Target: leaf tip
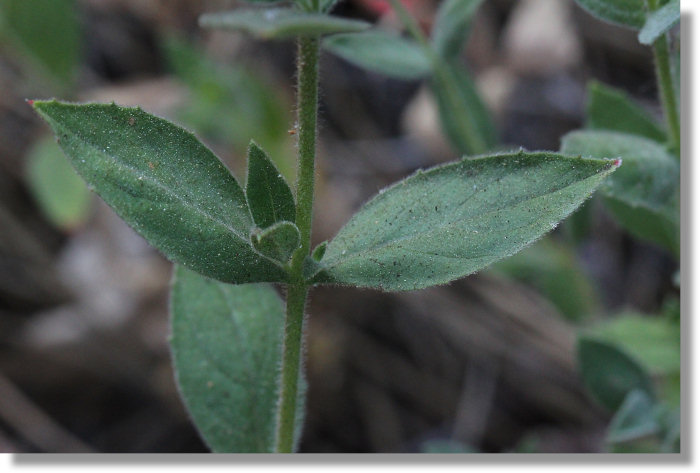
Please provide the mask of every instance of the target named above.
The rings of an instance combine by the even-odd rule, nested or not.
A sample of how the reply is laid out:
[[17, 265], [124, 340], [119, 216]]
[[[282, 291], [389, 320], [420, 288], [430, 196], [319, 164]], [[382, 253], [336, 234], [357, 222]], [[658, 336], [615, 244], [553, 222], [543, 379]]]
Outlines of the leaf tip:
[[25, 101], [28, 105], [33, 107], [34, 105], [34, 99], [25, 99]]
[[622, 163], [622, 159], [620, 158], [618, 158], [614, 160], [613, 165], [614, 168], [619, 168]]
[[253, 139], [252, 138], [249, 142], [248, 147], [248, 151], [249, 155], [252, 151], [262, 151], [262, 149], [258, 143]]

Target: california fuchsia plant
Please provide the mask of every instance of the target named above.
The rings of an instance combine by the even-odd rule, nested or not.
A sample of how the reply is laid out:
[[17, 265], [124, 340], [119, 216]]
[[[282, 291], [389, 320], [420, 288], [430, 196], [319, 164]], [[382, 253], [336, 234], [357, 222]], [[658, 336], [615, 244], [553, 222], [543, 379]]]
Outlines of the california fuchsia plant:
[[[584, 202], [601, 183], [612, 202], [634, 206], [632, 193], [620, 180], [605, 180], [629, 156], [633, 163], [636, 150], [644, 149], [651, 163], [659, 153], [670, 156], [663, 146], [646, 138], [586, 131], [566, 137], [563, 152], [490, 152], [497, 143], [491, 123], [469, 77], [456, 60], [478, 0], [444, 0], [431, 38], [419, 31], [397, 1], [392, 2], [413, 34], [413, 40], [390, 36], [364, 22], [328, 16], [335, 0], [294, 0], [294, 4], [203, 15], [200, 22], [203, 27], [240, 31], [262, 38], [295, 38], [298, 44], [297, 111], [298, 163], [296, 185], [290, 187], [262, 148], [250, 142], [245, 187], [192, 133], [137, 108], [126, 108], [113, 104], [73, 104], [55, 101], [32, 101], [34, 108], [48, 122], [76, 171], [124, 220], [175, 264], [171, 299], [173, 356], [181, 394], [200, 432], [212, 450], [219, 452], [293, 452], [302, 428], [305, 388], [303, 364], [304, 311], [309, 290], [324, 284], [346, 285], [390, 291], [414, 290], [444, 284], [477, 271], [526, 247], [549, 231]], [[311, 249], [311, 235], [317, 129], [319, 51], [322, 46], [355, 63], [406, 78], [429, 77], [443, 118], [444, 129], [458, 150], [480, 154], [418, 172], [385, 189], [363, 206], [331, 240]], [[644, 208], [674, 222], [658, 200]], [[663, 160], [664, 172], [677, 169], [677, 160]], [[286, 297], [283, 303], [270, 284], [281, 284]], [[676, 129], [670, 121], [674, 150], [678, 149]], [[600, 0], [589, 4], [635, 3]], [[640, 10], [641, 20], [654, 17]]]

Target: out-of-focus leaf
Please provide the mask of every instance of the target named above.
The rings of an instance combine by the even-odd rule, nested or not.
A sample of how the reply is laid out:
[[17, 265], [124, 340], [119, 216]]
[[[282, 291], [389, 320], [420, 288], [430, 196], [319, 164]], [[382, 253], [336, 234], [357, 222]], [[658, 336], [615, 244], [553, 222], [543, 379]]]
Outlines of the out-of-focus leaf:
[[266, 256], [282, 263], [287, 263], [294, 251], [299, 247], [300, 239], [299, 231], [294, 223], [286, 221], [281, 221], [261, 231], [254, 231], [251, 237], [252, 242], [257, 251]]
[[337, 4], [339, 0], [319, 0], [320, 2], [321, 11], [324, 12], [328, 12]]
[[[321, 12], [328, 12], [337, 4], [339, 0], [318, 0], [318, 10]], [[294, 0], [295, 4], [299, 6], [302, 10], [307, 11], [314, 11], [313, 0]]]
[[593, 207], [595, 204], [595, 199], [587, 201], [568, 218], [562, 224], [561, 231], [567, 240], [571, 242], [574, 247], [581, 245], [589, 237], [592, 225]]
[[468, 453], [478, 453], [478, 451], [473, 447], [457, 441], [448, 439], [433, 439], [425, 441], [421, 444], [420, 451], [421, 453], [436, 454], [451, 454], [455, 453], [459, 454]]
[[662, 443], [660, 448], [661, 452], [670, 453], [680, 453], [681, 431], [681, 427], [680, 408], [670, 408], [660, 414], [660, 422], [663, 434]]
[[658, 422], [656, 414], [655, 403], [653, 399], [645, 392], [640, 390], [633, 390], [628, 393], [619, 409], [615, 414], [609, 426], [606, 440], [610, 443], [616, 443], [627, 442], [653, 435], [660, 431], [661, 427]]
[[272, 287], [264, 284], [228, 285], [206, 278], [176, 265], [171, 296], [172, 350], [178, 385], [189, 412], [203, 438], [214, 452], [273, 452], [276, 419], [275, 413], [279, 389], [279, 368], [284, 320], [284, 310], [282, 302]]
[[282, 266], [259, 254], [251, 245], [249, 235], [254, 227], [243, 191], [233, 176], [212, 152], [187, 131], [165, 120], [146, 113], [139, 109], [100, 104], [79, 105], [49, 101], [34, 101], [34, 107], [53, 129], [64, 151], [79, 174], [123, 219], [167, 257], [209, 277], [233, 283], [286, 281], [287, 275]]
[[211, 60], [203, 49], [195, 46], [189, 42], [170, 36], [162, 43], [169, 66], [175, 74], [187, 87], [191, 98], [177, 110], [178, 119], [212, 141], [231, 146], [239, 153], [243, 154], [252, 139], [267, 151], [282, 174], [291, 182], [295, 175], [295, 159], [293, 143], [288, 131], [288, 125], [291, 120], [292, 104], [281, 90], [248, 65], [233, 64], [227, 65]]
[[264, 229], [278, 222], [285, 221], [294, 222], [296, 217], [295, 201], [292, 192], [284, 178], [263, 150], [253, 142], [249, 147], [248, 156], [248, 171], [246, 187], [246, 198], [254, 221], [257, 226]]
[[506, 274], [511, 278], [536, 288], [550, 301], [556, 306], [568, 320], [580, 321], [598, 310], [598, 302], [595, 290], [590, 281], [576, 260], [576, 256], [569, 246], [560, 243], [551, 238], [544, 238], [533, 245], [516, 254], [493, 265], [495, 271]]
[[636, 104], [623, 92], [596, 81], [590, 81], [588, 88], [589, 99], [587, 109], [588, 127], [594, 129], [603, 129], [628, 133], [643, 136], [663, 144], [667, 138], [666, 133], [652, 117], [646, 111]]
[[80, 26], [76, 17], [74, 0], [1, 0], [0, 5], [0, 30], [7, 30], [17, 39], [36, 62], [41, 65], [56, 78], [65, 83], [71, 83], [79, 61], [80, 51]]
[[623, 26], [639, 29], [644, 25], [646, 18], [646, 8], [643, 0], [575, 0], [577, 4], [594, 16], [602, 20]]
[[566, 135], [562, 140], [562, 153], [595, 157], [617, 157], [622, 159], [622, 165], [619, 171], [601, 187], [601, 192], [606, 198], [606, 206], [615, 216], [619, 223], [634, 235], [657, 243], [679, 255], [679, 239], [680, 171], [678, 161], [660, 144], [639, 136], [607, 131], [576, 131]]
[[474, 14], [484, 0], [443, 0], [437, 12], [432, 34], [432, 43], [437, 53], [441, 56], [447, 58], [453, 58], [459, 54], [466, 39], [469, 33], [469, 24]]
[[632, 358], [614, 344], [586, 336], [579, 337], [577, 350], [579, 369], [585, 385], [595, 400], [608, 409], [613, 412], [618, 410], [629, 393], [634, 390], [640, 390], [653, 399], [654, 395], [652, 382], [648, 373]]
[[528, 153], [523, 152], [466, 159], [418, 172], [386, 189], [359, 210], [328, 245], [317, 274], [311, 275], [313, 283], [333, 283], [392, 290], [412, 290], [445, 283], [475, 272], [500, 259], [515, 253], [542, 236], [583, 202], [616, 167], [613, 161], [570, 158], [551, 153]]
[[618, 344], [628, 353], [634, 357], [654, 375], [669, 374], [680, 371], [680, 329], [679, 325], [663, 318], [649, 316], [628, 312], [605, 321], [591, 328], [589, 333], [599, 339]]
[[88, 189], [83, 181], [76, 173], [53, 139], [42, 139], [29, 151], [27, 175], [29, 186], [36, 200], [46, 217], [56, 226], [64, 230], [70, 231], [81, 225], [88, 217], [91, 205], [92, 198]]
[[393, 34], [379, 30], [360, 33], [334, 35], [324, 39], [323, 47], [329, 51], [360, 67], [398, 79], [419, 79], [429, 74], [431, 70], [430, 61], [420, 46], [412, 40]]
[[345, 33], [363, 31], [371, 25], [365, 21], [347, 19], [335, 17], [320, 13], [309, 13], [287, 8], [270, 8], [268, 9], [239, 10], [201, 15], [199, 22], [200, 26], [204, 28], [234, 31], [241, 31], [263, 39], [276, 39], [308, 35], [313, 36], [335, 33]]
[[678, 22], [680, 21], [680, 0], [671, 0], [654, 12], [650, 13], [638, 35], [639, 41], [643, 44], [650, 45], [659, 37], [664, 34]]
[[468, 154], [479, 154], [484, 153], [493, 148], [498, 142], [497, 133], [489, 112], [481, 99], [471, 78], [466, 70], [462, 65], [455, 63], [442, 62], [433, 73], [432, 90], [435, 97], [443, 130], [454, 147], [459, 153]]
[[677, 47], [675, 54], [670, 54], [671, 70], [676, 100], [676, 103], [680, 104], [681, 103], [678, 99], [681, 95], [681, 60], [680, 47]]

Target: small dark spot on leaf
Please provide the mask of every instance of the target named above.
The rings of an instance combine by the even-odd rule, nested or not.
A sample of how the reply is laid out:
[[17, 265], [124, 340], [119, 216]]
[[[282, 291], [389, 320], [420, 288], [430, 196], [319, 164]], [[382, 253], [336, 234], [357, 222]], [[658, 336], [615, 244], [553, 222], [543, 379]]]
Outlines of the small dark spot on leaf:
[[131, 126], [133, 126], [135, 123], [135, 119], [134, 117], [130, 117], [128, 120], [128, 124]]

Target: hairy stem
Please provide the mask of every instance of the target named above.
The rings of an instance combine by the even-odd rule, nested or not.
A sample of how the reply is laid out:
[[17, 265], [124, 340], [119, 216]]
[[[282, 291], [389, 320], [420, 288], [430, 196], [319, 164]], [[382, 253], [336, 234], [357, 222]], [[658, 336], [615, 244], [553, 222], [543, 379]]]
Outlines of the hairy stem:
[[[668, 136], [672, 149], [678, 154], [680, 154], [680, 123], [676, 93], [674, 88], [670, 61], [668, 35], [663, 33], [652, 45], [655, 62], [655, 66], [660, 98], [662, 103], [668, 129]], [[650, 11], [656, 10], [659, 7], [658, 0], [648, 0], [647, 4]]]
[[278, 453], [292, 453], [294, 448], [294, 429], [296, 418], [296, 413], [298, 390], [298, 381], [300, 377], [302, 339], [304, 310], [308, 288], [303, 285], [289, 285], [287, 289], [286, 302], [286, 317], [284, 333], [281, 378], [281, 386], [278, 404], [277, 430], [274, 450]]
[[287, 286], [286, 315], [281, 370], [281, 386], [278, 403], [278, 412], [275, 451], [281, 453], [291, 453], [294, 447], [294, 430], [302, 353], [304, 311], [308, 292], [308, 287], [303, 279], [303, 261], [310, 251], [315, 167], [316, 131], [318, 100], [318, 65], [320, 41], [318, 37], [303, 37], [299, 39], [297, 89], [298, 160], [296, 208], [296, 224], [300, 232], [301, 240], [300, 246], [293, 255], [291, 265], [292, 282]]
[[298, 160], [297, 183], [296, 222], [300, 232], [301, 242], [301, 255], [296, 257], [302, 261], [295, 261], [300, 267], [303, 262], [303, 257], [309, 253], [312, 218], [312, 209], [314, 189], [317, 108], [318, 104], [318, 76], [319, 38], [299, 38], [298, 61], [297, 119], [298, 131]]

